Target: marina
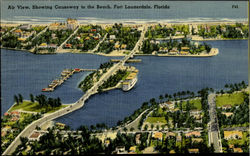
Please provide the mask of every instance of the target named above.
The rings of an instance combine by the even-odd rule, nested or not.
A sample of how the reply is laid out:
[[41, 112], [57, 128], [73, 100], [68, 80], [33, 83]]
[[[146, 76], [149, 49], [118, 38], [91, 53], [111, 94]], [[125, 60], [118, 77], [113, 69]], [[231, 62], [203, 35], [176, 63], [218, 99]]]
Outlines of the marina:
[[47, 88], [43, 88], [42, 91], [45, 92], [51, 92], [55, 90], [55, 88], [61, 85], [75, 73], [77, 73], [85, 71], [96, 71], [96, 69], [84, 69], [76, 68], [74, 69], [64, 69], [61, 73], [61, 77], [58, 79], [56, 79], [51, 82], [51, 84], [49, 84]]

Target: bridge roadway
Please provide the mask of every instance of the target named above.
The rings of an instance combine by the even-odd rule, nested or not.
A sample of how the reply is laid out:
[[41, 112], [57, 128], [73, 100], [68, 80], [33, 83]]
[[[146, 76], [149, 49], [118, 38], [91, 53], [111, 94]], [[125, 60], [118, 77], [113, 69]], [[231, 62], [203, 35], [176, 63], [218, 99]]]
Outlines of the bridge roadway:
[[215, 153], [222, 153], [222, 146], [220, 133], [218, 121], [216, 111], [216, 104], [215, 100], [216, 94], [212, 93], [211, 92], [208, 96], [209, 111], [210, 121], [208, 130], [209, 144], [210, 146], [213, 143], [215, 151]]
[[99, 86], [100, 86], [114, 73], [120, 69], [129, 58], [133, 57], [134, 54], [139, 50], [139, 46], [141, 46], [144, 39], [145, 33], [147, 29], [148, 28], [144, 26], [141, 36], [133, 49], [130, 54], [126, 55], [119, 63], [113, 65], [106, 73], [102, 75], [98, 82], [93, 85], [79, 100], [74, 103], [69, 105], [69, 106], [50, 114], [46, 115], [45, 115], [41, 118], [33, 122], [24, 129], [14, 140], [8, 147], [4, 152], [3, 155], [11, 155], [15, 150], [17, 146], [21, 143], [20, 138], [21, 137], [29, 137], [33, 130], [35, 130], [36, 126], [39, 126], [43, 124], [46, 122], [50, 121], [67, 114], [79, 109], [84, 106], [84, 102], [92, 95], [96, 93]]

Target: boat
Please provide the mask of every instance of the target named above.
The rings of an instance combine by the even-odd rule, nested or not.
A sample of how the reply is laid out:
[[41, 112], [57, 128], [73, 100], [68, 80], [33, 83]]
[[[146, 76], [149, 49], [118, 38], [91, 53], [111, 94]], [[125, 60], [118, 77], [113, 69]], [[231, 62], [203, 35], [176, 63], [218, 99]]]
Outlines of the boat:
[[134, 72], [133, 72], [129, 74], [125, 80], [124, 79], [123, 86], [122, 87], [123, 91], [128, 91], [132, 89], [135, 85], [138, 79], [137, 77], [137, 73], [138, 71]]

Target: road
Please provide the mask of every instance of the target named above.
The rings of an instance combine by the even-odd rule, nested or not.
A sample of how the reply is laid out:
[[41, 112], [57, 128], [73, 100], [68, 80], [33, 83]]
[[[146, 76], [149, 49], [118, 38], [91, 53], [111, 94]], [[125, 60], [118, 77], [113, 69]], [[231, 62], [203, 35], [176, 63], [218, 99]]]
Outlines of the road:
[[59, 46], [56, 50], [56, 52], [60, 52], [60, 51], [65, 43], [67, 43], [68, 40], [72, 38], [72, 36], [76, 34], [76, 33], [80, 27], [78, 25], [77, 27], [73, 33]]
[[101, 40], [93, 50], [91, 50], [91, 53], [93, 53], [98, 50], [98, 49], [100, 45], [106, 38], [108, 34], [109, 33], [106, 33], [102, 40]]
[[[139, 46], [141, 46], [145, 35], [146, 30], [144, 25], [144, 28], [141, 34], [141, 36], [131, 53], [127, 55], [118, 63], [113, 65], [107, 72], [102, 75], [98, 82], [97, 82], [77, 101], [73, 104], [70, 104], [69, 106], [55, 112], [47, 115], [33, 122], [24, 129], [14, 140], [8, 147], [4, 152], [3, 155], [11, 155], [15, 150], [17, 146], [21, 143], [20, 138], [21, 137], [29, 137], [29, 136], [34, 129], [35, 131], [36, 126], [40, 126], [41, 125], [45, 123], [43, 122], [48, 122], [62, 116], [72, 112], [79, 109], [83, 107], [86, 100], [92, 95], [97, 93], [97, 91], [98, 87], [102, 85], [112, 74], [119, 70], [130, 57], [134, 57], [132, 56], [139, 50]], [[74, 33], [76, 33], [79, 27], [70, 36], [67, 40], [64, 41], [64, 42], [60, 47], [65, 43], [66, 43], [69, 38], [71, 38]]]
[[222, 153], [222, 146], [220, 134], [219, 128], [218, 121], [216, 113], [216, 105], [215, 100], [216, 94], [212, 93], [208, 95], [209, 112], [210, 119], [209, 128], [208, 136], [209, 138], [209, 145], [211, 145], [213, 143], [215, 151], [215, 153]]

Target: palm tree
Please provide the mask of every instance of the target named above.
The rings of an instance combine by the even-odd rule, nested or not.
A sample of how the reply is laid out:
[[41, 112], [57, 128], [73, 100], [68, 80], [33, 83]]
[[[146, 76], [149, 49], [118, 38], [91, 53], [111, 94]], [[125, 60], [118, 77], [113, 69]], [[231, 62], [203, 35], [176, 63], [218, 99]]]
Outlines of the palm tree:
[[33, 94], [30, 94], [30, 99], [33, 104], [34, 102], [34, 98]]
[[17, 96], [15, 95], [14, 94], [14, 99], [17, 105], [19, 105], [19, 101]]
[[159, 97], [161, 104], [163, 99], [164, 99], [163, 95], [160, 95]]
[[151, 124], [151, 130], [153, 130], [154, 126], [155, 125]]
[[21, 94], [18, 94], [19, 100], [19, 102], [23, 103], [23, 98]]

